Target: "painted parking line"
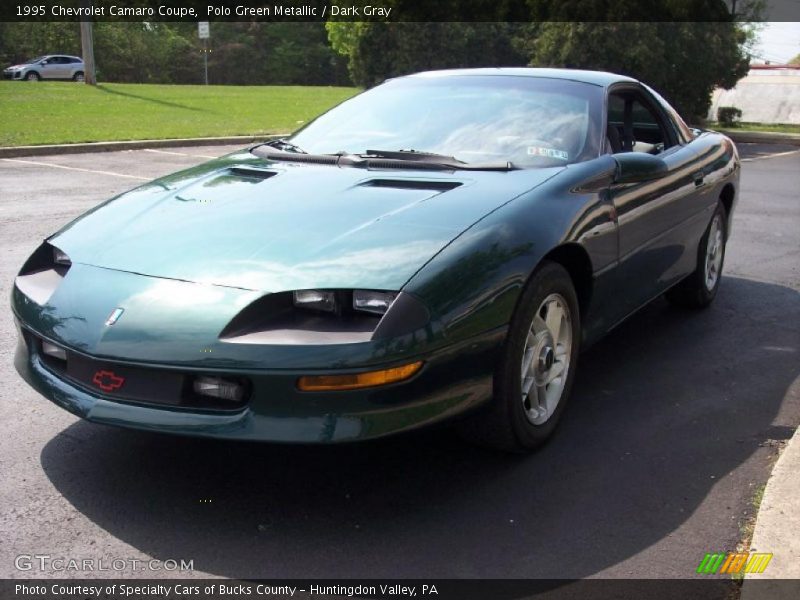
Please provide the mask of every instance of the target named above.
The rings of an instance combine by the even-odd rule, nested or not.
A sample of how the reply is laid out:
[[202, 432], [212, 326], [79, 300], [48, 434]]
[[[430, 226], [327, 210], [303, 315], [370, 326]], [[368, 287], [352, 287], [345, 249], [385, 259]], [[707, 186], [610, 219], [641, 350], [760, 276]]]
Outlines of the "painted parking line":
[[750, 162], [754, 161], [780, 157], [792, 155], [800, 153], [800, 149], [796, 150], [792, 150], [779, 153], [772, 154], [768, 154], [754, 157], [741, 159], [741, 162]]
[[1, 158], [2, 161], [29, 165], [50, 167], [60, 169], [97, 174], [147, 181], [151, 180], [151, 178], [119, 173], [75, 167], [53, 164], [44, 162], [5, 158]]
[[164, 154], [197, 158], [203, 158], [214, 159], [219, 158], [216, 156], [205, 155], [199, 154], [194, 154], [178, 152], [153, 149], [144, 149], [145, 152]]

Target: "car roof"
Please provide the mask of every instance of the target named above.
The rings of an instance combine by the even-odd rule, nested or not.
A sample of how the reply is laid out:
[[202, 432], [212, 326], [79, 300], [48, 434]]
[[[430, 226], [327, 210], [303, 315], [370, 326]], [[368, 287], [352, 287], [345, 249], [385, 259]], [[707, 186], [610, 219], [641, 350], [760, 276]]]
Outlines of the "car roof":
[[576, 81], [606, 87], [621, 82], [638, 83], [635, 79], [622, 75], [607, 72], [572, 69], [548, 68], [516, 67], [493, 67], [491, 68], [456, 69], [421, 72], [407, 76], [409, 77], [437, 77], [460, 76], [498, 76], [535, 77]]

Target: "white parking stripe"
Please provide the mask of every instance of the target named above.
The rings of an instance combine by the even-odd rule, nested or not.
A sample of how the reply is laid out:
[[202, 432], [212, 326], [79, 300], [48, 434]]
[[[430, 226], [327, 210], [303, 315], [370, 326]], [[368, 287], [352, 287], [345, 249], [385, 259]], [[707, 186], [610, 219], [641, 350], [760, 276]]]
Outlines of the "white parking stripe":
[[800, 149], [796, 150], [792, 150], [774, 154], [770, 154], [749, 158], [741, 159], [741, 162], [751, 162], [756, 160], [760, 160], [779, 157], [791, 155], [795, 154], [800, 153]]
[[156, 153], [173, 155], [190, 157], [197, 158], [206, 158], [213, 159], [218, 158], [217, 156], [203, 155], [199, 154], [181, 153], [183, 152], [166, 151], [154, 149], [144, 149], [144, 151], [149, 152]]
[[152, 178], [131, 175], [98, 170], [88, 169], [54, 164], [36, 161], [2, 158], [1, 161], [9, 162], [56, 168], [67, 170], [91, 173], [125, 178], [148, 181]]

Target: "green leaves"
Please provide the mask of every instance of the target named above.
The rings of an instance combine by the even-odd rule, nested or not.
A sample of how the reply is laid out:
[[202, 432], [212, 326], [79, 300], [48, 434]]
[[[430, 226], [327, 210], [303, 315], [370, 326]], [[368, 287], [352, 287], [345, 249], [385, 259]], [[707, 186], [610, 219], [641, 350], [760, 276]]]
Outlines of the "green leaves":
[[743, 47], [746, 36], [738, 24], [731, 22], [683, 22], [559, 23], [543, 23], [535, 38], [528, 43], [531, 65], [607, 70], [637, 78], [652, 86], [664, 96], [688, 119], [702, 119], [707, 115], [711, 93], [716, 86], [730, 88], [747, 73], [749, 61]]

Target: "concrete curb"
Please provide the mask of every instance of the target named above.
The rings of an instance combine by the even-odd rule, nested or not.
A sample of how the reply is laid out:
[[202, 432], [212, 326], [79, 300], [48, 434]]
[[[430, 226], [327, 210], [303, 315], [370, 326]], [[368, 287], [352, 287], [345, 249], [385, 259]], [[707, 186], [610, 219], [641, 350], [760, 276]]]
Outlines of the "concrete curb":
[[742, 600], [759, 600], [769, 598], [785, 598], [785, 590], [779, 583], [772, 587], [766, 582], [748, 585], [750, 580], [780, 580], [800, 578], [800, 430], [797, 430], [783, 451], [772, 471], [757, 516], [751, 547], [752, 551], [774, 553], [773, 558], [763, 574], [748, 574], [744, 582], [741, 596]]
[[68, 144], [7, 147], [0, 147], [0, 158], [7, 158], [29, 156], [106, 152], [152, 148], [186, 147], [199, 146], [240, 144], [244, 146], [251, 143], [283, 137], [279, 135], [272, 134], [260, 136], [239, 136], [171, 139], [149, 140], [115, 141]]
[[776, 144], [776, 143], [800, 146], [800, 134], [793, 134], [773, 132], [741, 131], [727, 130], [722, 130], [721, 133], [724, 133], [736, 143], [755, 143]]
[[[270, 134], [261, 136], [238, 136], [171, 139], [116, 141], [50, 145], [19, 146], [13, 147], [0, 147], [0, 158], [11, 158], [16, 157], [120, 151], [153, 148], [184, 147], [239, 144], [243, 145], [277, 138], [282, 136], [277, 134]], [[800, 134], [793, 134], [745, 131], [729, 131], [722, 131], [736, 143], [763, 143], [770, 144], [779, 143], [800, 146]]]

